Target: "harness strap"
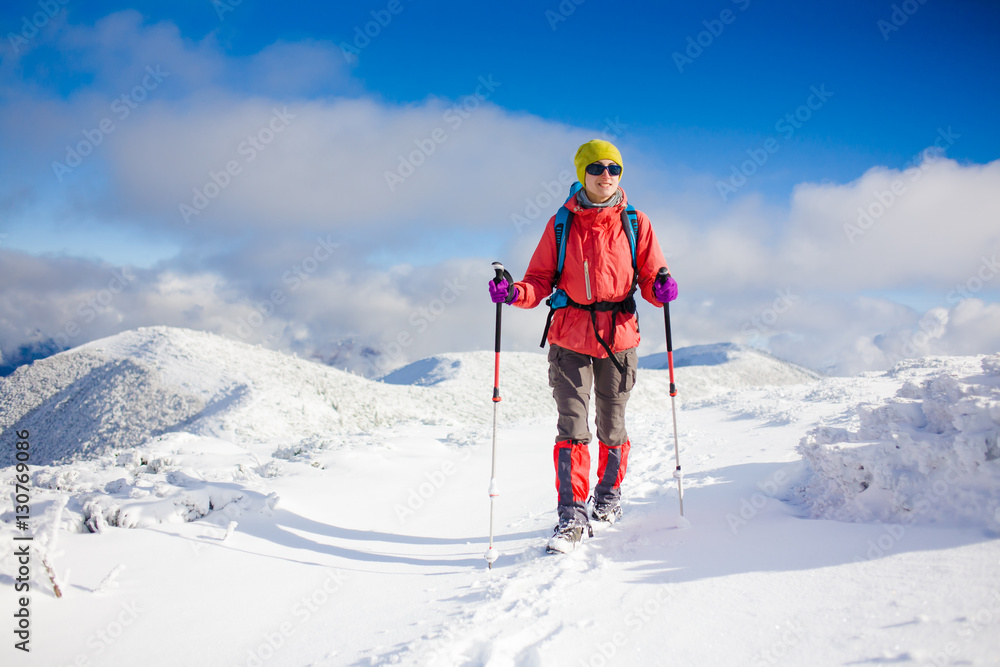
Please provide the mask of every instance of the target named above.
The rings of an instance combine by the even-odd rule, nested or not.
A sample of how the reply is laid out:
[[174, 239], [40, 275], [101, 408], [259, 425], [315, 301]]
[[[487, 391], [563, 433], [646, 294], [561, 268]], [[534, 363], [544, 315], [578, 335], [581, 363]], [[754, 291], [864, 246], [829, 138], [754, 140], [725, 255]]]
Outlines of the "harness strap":
[[[592, 326], [595, 337], [620, 373], [625, 374], [625, 367], [619, 363], [612, 348], [614, 344], [618, 314], [622, 312], [634, 313], [636, 306], [634, 298], [634, 287], [626, 298], [618, 302], [605, 301], [588, 304], [580, 304], [567, 297], [566, 305], [590, 312]], [[610, 340], [606, 341], [600, 334], [597, 325], [596, 312], [611, 312], [611, 319]], [[554, 313], [554, 309], [550, 309], [550, 316]]]
[[543, 349], [547, 340], [547, 335], [551, 325], [554, 315], [557, 309], [551, 306], [547, 316], [545, 325], [543, 331], [540, 346]]

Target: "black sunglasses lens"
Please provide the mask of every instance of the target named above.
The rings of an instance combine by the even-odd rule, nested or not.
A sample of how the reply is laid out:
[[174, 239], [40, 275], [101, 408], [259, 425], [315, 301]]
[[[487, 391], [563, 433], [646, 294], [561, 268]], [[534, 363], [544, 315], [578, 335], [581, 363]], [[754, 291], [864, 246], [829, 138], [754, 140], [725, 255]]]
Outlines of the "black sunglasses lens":
[[591, 175], [598, 176], [604, 173], [606, 168], [611, 176], [619, 176], [622, 171], [622, 167], [616, 164], [604, 165], [597, 163], [592, 163], [586, 166], [586, 172]]

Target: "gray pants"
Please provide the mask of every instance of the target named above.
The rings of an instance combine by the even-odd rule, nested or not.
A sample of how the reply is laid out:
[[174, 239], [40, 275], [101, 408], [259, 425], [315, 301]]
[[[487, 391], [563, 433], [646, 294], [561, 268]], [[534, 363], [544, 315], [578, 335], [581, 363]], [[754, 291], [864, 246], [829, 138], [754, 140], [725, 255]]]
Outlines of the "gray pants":
[[628, 438], [624, 422], [625, 407], [636, 379], [637, 355], [635, 348], [616, 353], [616, 358], [626, 370], [624, 377], [609, 358], [594, 358], [552, 344], [548, 353], [549, 369], [549, 381], [558, 409], [557, 442], [569, 440], [584, 444], [590, 443], [591, 438], [588, 416], [590, 393], [592, 386], [596, 397], [596, 417], [597, 435], [600, 442], [613, 447], [622, 445]]
[[586, 504], [589, 492], [590, 455], [588, 445], [591, 440], [588, 415], [591, 386], [596, 398], [596, 421], [600, 450], [598, 481], [595, 491], [595, 501], [599, 504], [617, 501], [620, 495], [619, 485], [624, 477], [630, 445], [624, 422], [625, 407], [636, 378], [637, 354], [634, 348], [617, 353], [616, 358], [625, 369], [622, 374], [609, 358], [594, 358], [552, 344], [549, 353], [549, 381], [558, 409], [557, 435], [554, 452], [560, 521], [587, 521]]

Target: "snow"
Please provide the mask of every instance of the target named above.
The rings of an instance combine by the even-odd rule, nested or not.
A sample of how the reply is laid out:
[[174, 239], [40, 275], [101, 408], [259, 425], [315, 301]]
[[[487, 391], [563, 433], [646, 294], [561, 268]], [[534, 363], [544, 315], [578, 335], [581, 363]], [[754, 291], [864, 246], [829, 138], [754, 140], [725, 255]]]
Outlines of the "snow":
[[993, 665], [1000, 661], [1000, 562], [997, 435], [1000, 424], [1000, 355], [907, 360], [887, 373], [826, 379], [748, 348], [723, 344], [676, 351], [680, 456], [683, 468], [685, 518], [679, 517], [668, 372], [646, 357], [627, 413], [632, 452], [624, 488], [624, 516], [569, 555], [546, 556], [543, 548], [555, 520], [551, 457], [555, 418], [543, 354], [502, 353], [494, 563], [487, 570], [493, 352], [445, 354], [413, 364], [374, 381], [300, 359], [191, 330], [152, 328], [122, 333], [23, 367], [0, 383], [0, 482], [8, 490], [0, 501], [0, 586], [13, 590], [16, 572], [12, 453], [16, 431], [30, 430], [33, 553], [49, 561], [64, 596], [57, 598], [38, 559], [31, 564], [32, 653], [3, 646], [3, 664], [62, 665], [838, 665], [846, 664]]
[[[715, 392], [719, 387], [737, 387], [759, 385], [797, 384], [817, 380], [820, 376], [811, 370], [780, 360], [760, 350], [732, 343], [706, 344], [679, 349], [674, 352], [674, 366], [678, 382], [684, 381], [687, 397]], [[638, 366], [642, 369], [668, 370], [668, 356], [665, 352], [641, 358]], [[697, 372], [688, 374], [688, 367], [697, 367]]]
[[894, 368], [893, 375], [904, 382], [895, 395], [876, 404], [860, 404], [854, 409], [858, 428], [820, 426], [810, 431], [798, 447], [809, 467], [805, 483], [796, 492], [810, 509], [810, 515], [848, 521], [877, 521], [902, 524], [930, 522], [952, 525], [967, 524], [1000, 532], [1000, 425], [1000, 355], [984, 358], [978, 368], [972, 360], [907, 362]]

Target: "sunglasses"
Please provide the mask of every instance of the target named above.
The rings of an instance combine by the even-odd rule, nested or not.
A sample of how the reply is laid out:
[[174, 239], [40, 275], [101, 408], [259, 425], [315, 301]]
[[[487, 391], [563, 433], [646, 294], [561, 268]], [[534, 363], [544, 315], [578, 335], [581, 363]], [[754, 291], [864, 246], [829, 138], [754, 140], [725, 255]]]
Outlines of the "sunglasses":
[[603, 174], [606, 169], [611, 176], [620, 176], [622, 172], [622, 167], [617, 164], [604, 165], [596, 162], [588, 165], [585, 169], [588, 174], [596, 176]]

